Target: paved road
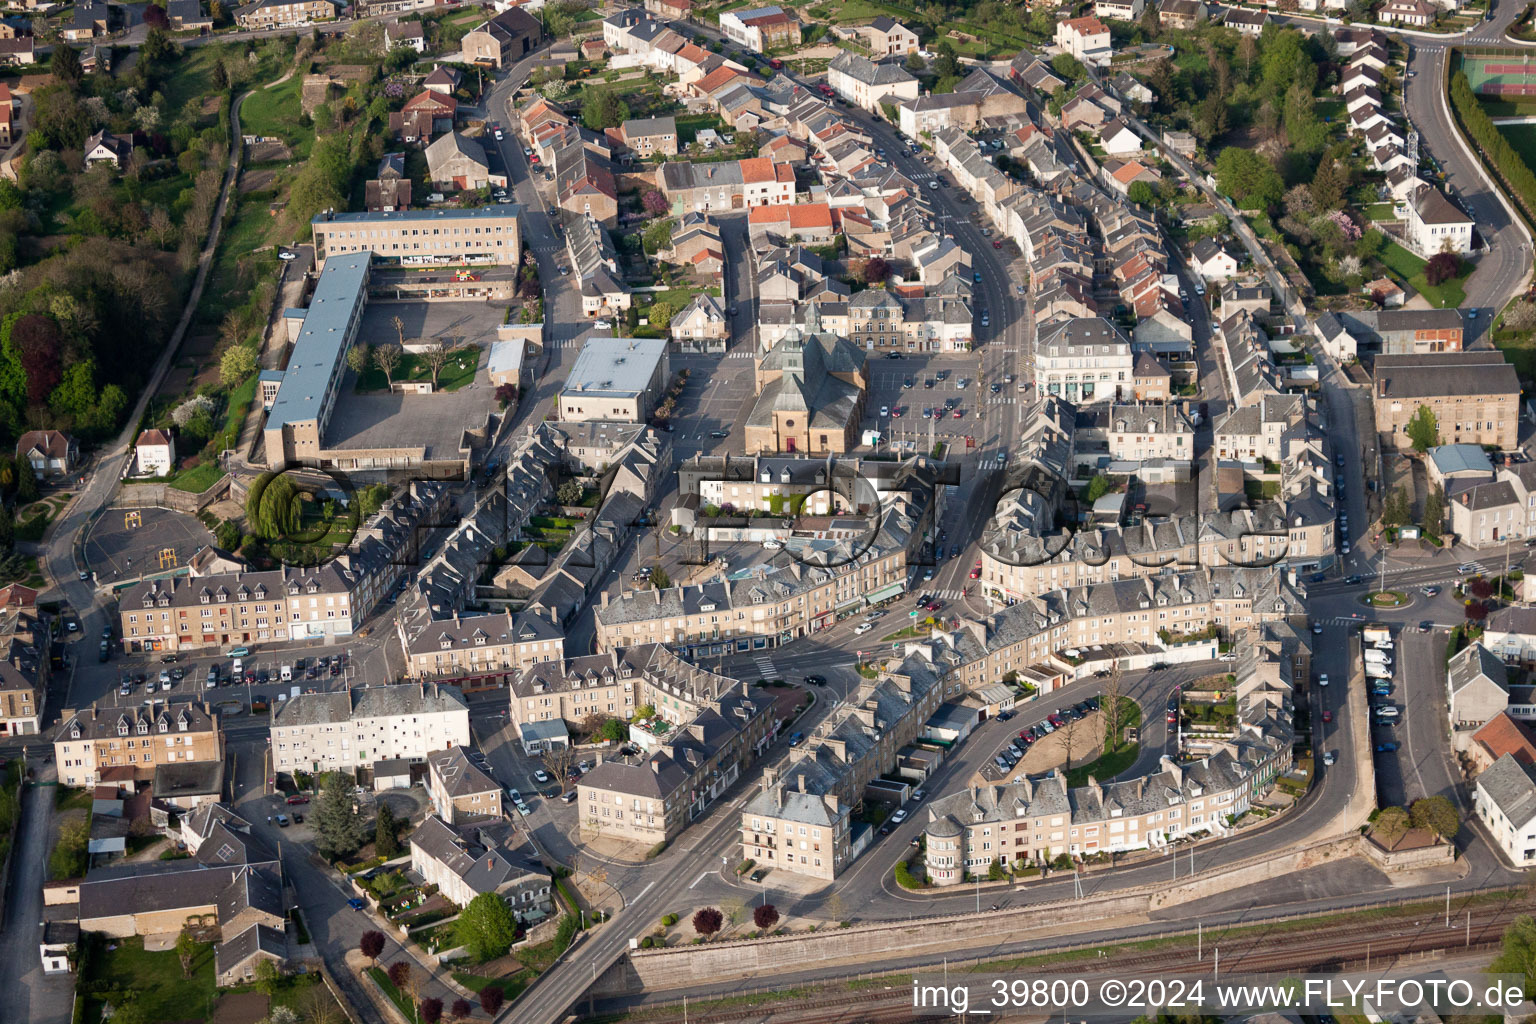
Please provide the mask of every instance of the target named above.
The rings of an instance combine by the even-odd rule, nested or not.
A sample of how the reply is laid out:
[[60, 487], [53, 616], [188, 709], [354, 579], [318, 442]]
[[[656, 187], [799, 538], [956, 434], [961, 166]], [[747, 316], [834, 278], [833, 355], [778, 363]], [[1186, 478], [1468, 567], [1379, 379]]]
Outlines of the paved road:
[[[11, 872], [5, 898], [4, 928], [0, 933], [0, 956], [4, 956], [3, 979], [7, 996], [5, 1002], [16, 1016], [33, 1024], [62, 1024], [70, 1019], [74, 974], [43, 975], [38, 953], [43, 917], [42, 886], [48, 879], [48, 859], [55, 788], [51, 785], [25, 785], [22, 812], [14, 837]], [[34, 764], [39, 781], [52, 782], [53, 766], [36, 759]]]

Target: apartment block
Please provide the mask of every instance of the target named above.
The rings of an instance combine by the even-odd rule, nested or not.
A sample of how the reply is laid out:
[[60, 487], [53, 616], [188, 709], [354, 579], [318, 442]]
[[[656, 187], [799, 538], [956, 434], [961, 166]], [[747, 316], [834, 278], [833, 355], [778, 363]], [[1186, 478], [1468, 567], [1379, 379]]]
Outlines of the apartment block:
[[1499, 351], [1478, 351], [1439, 354], [1378, 356], [1374, 368], [1374, 403], [1377, 430], [1385, 446], [1401, 450], [1412, 446], [1405, 429], [1420, 407], [1427, 407], [1436, 416], [1440, 443], [1488, 445], [1507, 450], [1517, 444], [1520, 387], [1517, 373]]
[[399, 759], [422, 763], [431, 752], [470, 744], [468, 708], [457, 688], [423, 684], [401, 684], [369, 687], [340, 692], [302, 694], [276, 706], [272, 714], [271, 739], [272, 767], [279, 771], [370, 771], [376, 762]]
[[352, 592], [359, 574], [334, 561], [310, 570], [284, 568], [272, 571], [220, 573], [211, 575], [147, 580], [128, 587], [119, 597], [119, 625], [124, 652], [169, 651], [280, 640], [293, 640], [352, 635], [362, 611], [354, 606]]
[[222, 738], [217, 718], [207, 705], [195, 703], [173, 705], [158, 702], [114, 708], [65, 709], [53, 743], [59, 778], [65, 785], [89, 787], [100, 782], [104, 771], [119, 769], [135, 781], [149, 783], [158, 765], [223, 760]]
[[524, 669], [537, 662], [560, 661], [564, 659], [564, 634], [554, 622], [540, 615], [505, 612], [477, 615], [460, 615], [413, 624], [400, 617], [395, 621], [407, 659], [407, 674], [411, 679], [427, 682], [449, 683], [468, 689], [507, 685]]
[[487, 818], [498, 819], [503, 815], [502, 788], [491, 774], [491, 769], [483, 754], [467, 746], [454, 746], [444, 750], [431, 752], [426, 757], [428, 767], [427, 788], [435, 813], [452, 826]]

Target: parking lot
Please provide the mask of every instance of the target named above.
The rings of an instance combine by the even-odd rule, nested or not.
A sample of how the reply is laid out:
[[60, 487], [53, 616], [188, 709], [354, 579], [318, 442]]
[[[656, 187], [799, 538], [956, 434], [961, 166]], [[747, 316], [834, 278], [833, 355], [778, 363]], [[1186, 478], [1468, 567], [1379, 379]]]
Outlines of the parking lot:
[[869, 388], [866, 402], [864, 427], [879, 430], [894, 440], [935, 440], [953, 443], [972, 435], [980, 445], [997, 430], [998, 412], [1028, 397], [1001, 379], [978, 380], [979, 355], [945, 354], [916, 354], [895, 359], [878, 355], [868, 363]]
[[[355, 664], [345, 649], [334, 654], [284, 657], [241, 657], [241, 678], [234, 677], [234, 658], [205, 654], [194, 657], [179, 654], [153, 655], [117, 666], [115, 683], [106, 699], [113, 705], [133, 704], [152, 699], [180, 702], [232, 695], [236, 688], [242, 700], [248, 692], [252, 698], [287, 699], [295, 686], [302, 692], [323, 692], [345, 689], [349, 681], [356, 685], [358, 675]], [[217, 685], [208, 686], [211, 673]]]
[[[1103, 736], [1098, 713], [1100, 698], [1090, 697], [1072, 704], [1062, 704], [1037, 724], [1012, 731], [989, 756], [979, 773], [989, 781], [1002, 781], [1020, 773], [1038, 774], [1057, 767], [1063, 767], [1069, 753], [1073, 761], [1080, 763], [1096, 752]], [[1030, 757], [1037, 743], [1050, 763], [1042, 763], [1040, 757]], [[1069, 747], [1064, 741], [1068, 730], [1073, 741]], [[999, 717], [1012, 716], [1013, 712], [1003, 712]]]

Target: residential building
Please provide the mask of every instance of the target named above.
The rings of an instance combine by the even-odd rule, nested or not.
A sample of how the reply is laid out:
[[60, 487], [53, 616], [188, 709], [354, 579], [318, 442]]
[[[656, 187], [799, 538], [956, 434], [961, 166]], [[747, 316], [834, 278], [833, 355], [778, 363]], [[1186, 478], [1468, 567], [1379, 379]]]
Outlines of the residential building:
[[1209, 7], [1201, 0], [1163, 0], [1159, 5], [1159, 27], [1186, 30], [1192, 28], [1197, 24], [1209, 18]]
[[102, 128], [87, 140], [84, 149], [84, 161], [87, 167], [93, 166], [99, 163], [110, 163], [120, 170], [125, 164], [132, 151], [132, 139], [128, 136], [117, 136]]
[[124, 652], [171, 651], [216, 646], [351, 635], [364, 612], [351, 598], [359, 574], [335, 559], [312, 570], [284, 569], [254, 572], [223, 572], [205, 576], [172, 577], [144, 580], [125, 589], [119, 596], [119, 625]]
[[1191, 266], [1207, 281], [1227, 280], [1237, 276], [1239, 268], [1238, 260], [1218, 242], [1210, 237], [1206, 237], [1197, 242], [1191, 250]]
[[728, 338], [730, 329], [725, 310], [720, 299], [701, 293], [693, 298], [688, 305], [672, 316], [669, 330], [674, 341], [719, 341]]
[[659, 17], [670, 20], [686, 22], [692, 18], [692, 0], [645, 0], [644, 8]]
[[1536, 864], [1536, 775], [1530, 765], [1523, 763], [1512, 754], [1504, 754], [1476, 778], [1474, 784], [1474, 806], [1478, 817], [1484, 824], [1507, 861], [1518, 868]]
[[[1508, 672], [1503, 661], [1481, 642], [1475, 641], [1451, 657], [1446, 666], [1446, 680], [1450, 723], [1453, 734], [1480, 727], [1509, 706]], [[1458, 749], [1465, 745], [1457, 742]]]
[[1258, 37], [1269, 20], [1267, 11], [1233, 7], [1227, 7], [1222, 18], [1222, 24], [1234, 29], [1243, 35]]
[[904, 298], [883, 289], [867, 289], [852, 296], [848, 302], [848, 340], [869, 352], [897, 352], [969, 351], [972, 342], [974, 315], [969, 298], [961, 295], [938, 295]]
[[567, 219], [566, 244], [572, 270], [578, 282], [583, 314], [589, 317], [613, 316], [632, 306], [632, 296], [619, 271], [619, 257], [609, 232], [595, 216], [589, 214]]
[[1145, 6], [1145, 0], [1095, 0], [1094, 15], [1101, 19], [1112, 19], [1126, 21], [1139, 21]]
[[1401, 450], [1412, 446], [1405, 429], [1420, 407], [1427, 407], [1435, 416], [1441, 443], [1469, 443], [1509, 449], [1517, 444], [1520, 387], [1517, 373], [1499, 351], [1377, 356], [1374, 367], [1374, 397], [1376, 428], [1386, 446]]
[[675, 215], [691, 211], [725, 210], [794, 203], [795, 194], [795, 175], [791, 166], [759, 157], [739, 161], [696, 164], [685, 161], [669, 161], [661, 166], [657, 184], [669, 201]]
[[68, 23], [63, 25], [60, 30], [60, 36], [67, 42], [88, 42], [98, 36], [106, 35], [110, 30], [110, 12], [108, 4], [99, 0], [83, 0], [73, 6]]
[[51, 618], [37, 610], [37, 592], [16, 582], [0, 589], [0, 736], [38, 735], [51, 675], [53, 640]]
[[175, 443], [173, 437], [164, 431], [152, 428], [141, 432], [135, 445], [136, 474], [143, 476], [169, 476], [174, 470], [176, 463]]
[[493, 184], [505, 185], [505, 176], [492, 176], [484, 149], [478, 142], [455, 131], [439, 137], [427, 147], [428, 177], [434, 189], [447, 192], [484, 189]]
[[633, 119], [624, 122], [619, 129], [620, 139], [629, 150], [641, 158], [656, 156], [675, 156], [678, 152], [678, 138], [676, 120], [673, 116]]
[[466, 746], [455, 746], [427, 754], [427, 791], [437, 817], [451, 825], [456, 826], [483, 819], [500, 819], [503, 813], [502, 787], [491, 774], [492, 769], [482, 753]]
[[0, 39], [0, 64], [14, 66], [30, 65], [36, 62], [35, 51], [35, 37], [29, 35], [24, 37], [9, 39]]
[[1107, 64], [1112, 51], [1109, 29], [1096, 17], [1089, 16], [1064, 20], [1057, 23], [1054, 41], [1058, 48], [1085, 63]]
[[62, 720], [54, 735], [54, 754], [61, 782], [71, 786], [95, 787], [105, 771], [120, 768], [130, 773], [134, 779], [149, 783], [158, 764], [223, 760], [223, 745], [217, 719], [207, 705], [192, 703], [173, 705], [160, 701], [149, 704], [62, 711]]
[[941, 705], [947, 664], [941, 645], [914, 645], [899, 664], [882, 671], [879, 678], [865, 684], [795, 752], [782, 770], [765, 769], [761, 791], [741, 806], [741, 856], [767, 868], [825, 880], [836, 879], [874, 839], [874, 826], [854, 822], [854, 814], [865, 799], [867, 785], [895, 769], [901, 751], [923, 735], [924, 726]]
[[919, 46], [919, 39], [916, 33], [902, 24], [887, 16], [881, 15], [865, 26], [859, 26], [856, 30], [864, 39], [872, 52], [877, 56], [892, 57], [903, 57], [918, 50]]
[[1437, 8], [1426, 0], [1391, 0], [1376, 11], [1377, 20], [1384, 23], [1404, 25], [1414, 27], [1425, 27], [1431, 25], [1436, 18]]
[[543, 32], [540, 22], [521, 7], [512, 7], [481, 23], [465, 35], [461, 42], [461, 50], [467, 62], [501, 69], [525, 56], [542, 42]]
[[405, 173], [405, 153], [386, 153], [381, 159], [375, 178], [365, 182], [365, 204], [368, 212], [388, 212], [408, 210], [411, 204], [412, 181]]
[[1426, 259], [1442, 252], [1464, 255], [1472, 251], [1473, 220], [1436, 188], [1427, 186], [1417, 190], [1408, 200], [1407, 236], [1411, 249]]
[[1134, 361], [1130, 341], [1116, 325], [1103, 318], [1073, 318], [1040, 325], [1036, 353], [1036, 389], [1040, 396], [1059, 396], [1075, 404], [1117, 400], [1129, 396]]
[[592, 336], [587, 339], [556, 400], [557, 413], [561, 420], [579, 422], [595, 420], [626, 422], [645, 422], [671, 381], [666, 340], [621, 338]]
[[468, 690], [507, 685], [520, 671], [535, 663], [564, 658], [564, 633], [543, 616], [506, 611], [475, 615], [456, 614], [421, 625], [396, 620], [407, 659], [407, 676], [412, 679], [427, 682], [448, 683]]
[[538, 860], [535, 850], [508, 828], [485, 825], [457, 828], [430, 814], [409, 838], [412, 869], [456, 906], [465, 907], [478, 895], [492, 893], [502, 897], [522, 923], [533, 924], [553, 911], [552, 879], [547, 869]]
[[398, 759], [422, 763], [432, 751], [470, 744], [467, 706], [457, 688], [428, 684], [400, 684], [369, 687], [338, 692], [302, 694], [276, 705], [271, 718], [271, 768], [285, 772], [338, 770], [369, 773], [377, 762]]
[[852, 104], [872, 113], [878, 113], [883, 104], [894, 104], [917, 99], [920, 89], [918, 79], [898, 62], [887, 60], [877, 63], [845, 49], [827, 67], [827, 82], [838, 95]]
[[256, 0], [256, 2], [237, 8], [235, 12], [235, 21], [240, 28], [248, 30], [261, 30], [301, 26], [336, 18], [338, 5], [334, 0]]
[[73, 473], [79, 460], [78, 442], [71, 436], [56, 430], [31, 430], [22, 434], [17, 443], [16, 458], [29, 464], [36, 477], [42, 481], [69, 475]]
[[1164, 460], [1188, 463], [1195, 458], [1193, 427], [1181, 406], [1113, 403], [1106, 406], [1096, 406], [1079, 413], [1076, 431], [1079, 452], [1103, 450], [1115, 461], [1141, 462], [1151, 460]]
[[408, 145], [426, 146], [439, 136], [453, 132], [458, 106], [455, 97], [430, 89], [425, 89], [405, 103], [400, 111], [392, 112], [389, 117], [390, 132], [396, 141]]
[[426, 47], [424, 24], [420, 21], [405, 21], [385, 25], [385, 51], [399, 47], [407, 47], [419, 53], [425, 53]]
[[771, 699], [750, 696], [746, 681], [732, 681], [729, 689], [680, 722], [662, 715], [630, 726], [631, 741], [641, 746], [641, 754], [602, 758], [577, 784], [580, 829], [583, 837], [615, 839], [653, 845], [672, 840], [714, 804], [768, 748], [776, 726]]
[[720, 29], [729, 40], [757, 52], [764, 53], [771, 49], [800, 44], [802, 37], [800, 24], [793, 14], [778, 6], [768, 6], [760, 8], [742, 9], [721, 12], [719, 19]]

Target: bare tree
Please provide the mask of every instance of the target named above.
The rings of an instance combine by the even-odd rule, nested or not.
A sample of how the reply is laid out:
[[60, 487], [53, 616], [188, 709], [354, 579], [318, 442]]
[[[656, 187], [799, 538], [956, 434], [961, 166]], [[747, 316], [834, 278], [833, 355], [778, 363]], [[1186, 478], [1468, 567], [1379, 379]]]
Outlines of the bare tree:
[[176, 225], [164, 207], [157, 206], [150, 212], [147, 223], [147, 233], [155, 239], [158, 248], [165, 249], [169, 241], [176, 236]]
[[1061, 733], [1065, 756], [1065, 763], [1064, 770], [1070, 772], [1072, 765], [1073, 751], [1075, 744], [1078, 720], [1066, 715], [1062, 728], [1058, 731]]
[[569, 745], [565, 745], [551, 748], [543, 753], [542, 760], [546, 767], [560, 784], [563, 790], [567, 784], [566, 780], [573, 765], [576, 761], [576, 750]]
[[397, 331], [399, 343], [403, 350], [404, 342], [404, 322], [400, 316], [396, 315], [391, 318], [391, 322]]
[[342, 1024], [341, 1012], [324, 985], [313, 985], [301, 1000], [305, 1024]]
[[451, 355], [441, 341], [435, 341], [426, 347], [421, 353], [421, 357], [431, 373], [434, 391], [437, 387], [440, 373], [450, 359]]
[[1106, 679], [1102, 700], [1106, 741], [1106, 749], [1112, 749], [1119, 744], [1122, 719], [1121, 699], [1123, 692], [1123, 671], [1117, 662]]
[[394, 370], [398, 367], [403, 355], [403, 348], [393, 348], [383, 345], [375, 349], [373, 354], [375, 364], [381, 371], [386, 373], [387, 383], [392, 387]]

